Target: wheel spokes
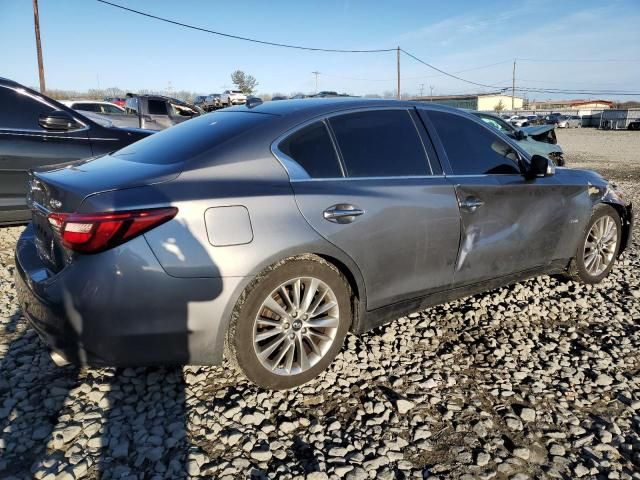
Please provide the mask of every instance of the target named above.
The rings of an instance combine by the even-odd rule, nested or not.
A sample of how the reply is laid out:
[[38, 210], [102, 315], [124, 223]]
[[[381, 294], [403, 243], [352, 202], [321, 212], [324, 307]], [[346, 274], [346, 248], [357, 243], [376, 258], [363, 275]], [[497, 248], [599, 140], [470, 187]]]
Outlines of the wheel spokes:
[[301, 303], [300, 308], [303, 313], [306, 313], [314, 298], [318, 289], [319, 281], [313, 277], [305, 286], [304, 296]]
[[265, 298], [255, 318], [253, 333], [254, 349], [260, 362], [268, 371], [280, 375], [297, 375], [312, 367], [326, 355], [335, 340], [340, 322], [337, 298], [329, 286], [321, 280], [313, 277], [298, 277], [281, 284], [271, 294]]
[[285, 309], [272, 298], [270, 295], [265, 301], [263, 305], [274, 313], [283, 318], [288, 318], [289, 316]]
[[596, 276], [600, 275], [609, 268], [614, 258], [617, 245], [618, 231], [616, 222], [611, 216], [607, 215], [600, 218], [594, 222], [586, 237], [583, 252], [583, 259], [584, 267], [590, 275]]
[[265, 349], [260, 352], [260, 356], [262, 360], [267, 360], [270, 355], [278, 348], [287, 337], [284, 335], [282, 335], [278, 338], [277, 338], [268, 345]]
[[325, 316], [327, 317], [315, 318], [311, 319], [306, 322], [309, 327], [314, 328], [337, 328], [339, 324], [339, 319], [335, 317]]

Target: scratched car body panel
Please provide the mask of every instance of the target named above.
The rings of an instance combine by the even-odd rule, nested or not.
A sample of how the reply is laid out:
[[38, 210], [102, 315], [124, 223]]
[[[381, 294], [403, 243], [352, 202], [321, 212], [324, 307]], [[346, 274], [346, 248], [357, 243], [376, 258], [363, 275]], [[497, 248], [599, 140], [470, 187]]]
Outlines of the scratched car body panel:
[[[55, 352], [78, 363], [117, 365], [183, 363], [218, 364], [242, 317], [245, 300], [289, 263], [328, 265], [343, 276], [336, 284], [328, 277], [323, 288], [348, 283], [353, 315], [344, 320], [352, 331], [362, 332], [417, 309], [540, 274], [563, 272], [572, 261], [595, 207], [606, 202], [618, 211], [623, 231], [617, 256], [630, 240], [633, 209], [613, 186], [593, 172], [556, 168], [543, 157], [530, 157], [519, 145], [468, 113], [436, 105], [354, 99], [304, 99], [229, 108], [185, 122], [108, 156], [62, 169], [35, 172], [31, 180], [39, 186], [29, 197], [34, 219], [17, 246], [18, 293], [26, 315]], [[91, 250], [86, 244], [74, 245], [74, 240], [104, 215], [123, 215], [132, 222], [159, 217], [129, 240], [129, 230], [118, 231], [121, 237]], [[316, 266], [299, 277], [310, 279]]]

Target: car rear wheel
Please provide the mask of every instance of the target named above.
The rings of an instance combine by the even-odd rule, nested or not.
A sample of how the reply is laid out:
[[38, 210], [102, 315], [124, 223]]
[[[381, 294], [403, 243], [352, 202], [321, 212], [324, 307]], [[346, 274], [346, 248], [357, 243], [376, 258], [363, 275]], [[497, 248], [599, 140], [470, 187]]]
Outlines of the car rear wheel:
[[619, 250], [621, 240], [622, 226], [619, 214], [612, 206], [601, 204], [596, 206], [578, 247], [576, 255], [569, 268], [568, 274], [571, 279], [585, 283], [594, 284], [601, 282], [609, 273], [612, 269]]
[[350, 325], [352, 316], [349, 284], [336, 267], [317, 256], [308, 255], [285, 260], [256, 278], [240, 298], [234, 312], [227, 336], [228, 355], [248, 379], [260, 386], [271, 389], [286, 389], [298, 386], [311, 380], [328, 367], [340, 350]]

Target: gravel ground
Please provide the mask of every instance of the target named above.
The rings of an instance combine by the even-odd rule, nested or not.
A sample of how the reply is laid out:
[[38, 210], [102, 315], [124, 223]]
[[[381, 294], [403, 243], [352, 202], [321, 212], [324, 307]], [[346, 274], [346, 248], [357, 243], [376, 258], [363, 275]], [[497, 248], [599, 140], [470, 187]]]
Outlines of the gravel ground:
[[[42, 343], [21, 317], [15, 301], [13, 282], [13, 246], [21, 228], [0, 228], [0, 478], [116, 478], [303, 478], [312, 479], [493, 478], [497, 479], [564, 478], [640, 479], [640, 285], [638, 245], [636, 241], [607, 279], [595, 288], [544, 277], [412, 314], [360, 337], [349, 335], [346, 347], [326, 373], [307, 386], [287, 392], [260, 391], [227, 366], [177, 369], [93, 369], [57, 368], [52, 364]], [[640, 132], [605, 132], [583, 129], [559, 133], [569, 165], [588, 166], [609, 173], [635, 202], [640, 203]]]

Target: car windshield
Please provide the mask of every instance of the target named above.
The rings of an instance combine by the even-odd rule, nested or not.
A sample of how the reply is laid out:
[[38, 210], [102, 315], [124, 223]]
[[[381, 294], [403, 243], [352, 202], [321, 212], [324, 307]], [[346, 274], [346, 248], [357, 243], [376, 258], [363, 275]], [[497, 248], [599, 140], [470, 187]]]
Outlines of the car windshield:
[[244, 93], [240, 90], [232, 90], [231, 93], [236, 94], [241, 94]]
[[221, 111], [195, 118], [154, 134], [130, 145], [114, 153], [113, 156], [140, 163], [155, 164], [166, 164], [179, 163], [187, 160], [193, 156], [211, 149], [244, 132], [261, 125], [274, 116], [248, 112], [227, 112]]

